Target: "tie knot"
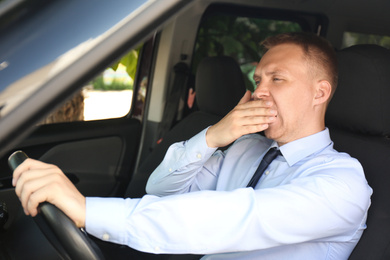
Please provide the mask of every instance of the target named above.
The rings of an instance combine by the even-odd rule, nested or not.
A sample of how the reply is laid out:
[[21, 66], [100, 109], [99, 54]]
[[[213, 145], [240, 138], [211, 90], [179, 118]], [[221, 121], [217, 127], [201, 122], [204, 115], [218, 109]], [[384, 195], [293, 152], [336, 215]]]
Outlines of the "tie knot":
[[268, 150], [268, 151], [263, 158], [263, 161], [267, 162], [267, 164], [270, 164], [278, 155], [282, 155], [281, 154], [280, 150], [275, 147], [272, 148]]
[[275, 147], [274, 147], [270, 149], [269, 150], [265, 155], [259, 165], [252, 178], [248, 184], [247, 187], [250, 187], [255, 188], [256, 185], [264, 171], [275, 158], [279, 155], [281, 155], [281, 152]]

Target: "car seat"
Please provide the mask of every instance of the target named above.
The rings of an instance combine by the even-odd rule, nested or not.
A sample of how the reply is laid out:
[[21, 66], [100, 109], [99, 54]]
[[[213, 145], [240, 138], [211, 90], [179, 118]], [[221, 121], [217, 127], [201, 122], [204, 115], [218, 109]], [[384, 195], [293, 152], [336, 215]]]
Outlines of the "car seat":
[[352, 253], [349, 259], [354, 260], [363, 260], [390, 259], [390, 134], [390, 103], [388, 99], [390, 95], [390, 51], [382, 47], [374, 45], [357, 45], [345, 49], [338, 52], [339, 68], [339, 83], [334, 97], [329, 105], [326, 117], [326, 122], [337, 150], [342, 152], [346, 152], [360, 161], [364, 169], [369, 185], [373, 188], [372, 203], [368, 213], [367, 226], [361, 239]]
[[[233, 58], [225, 56], [219, 57], [208, 57], [203, 59], [199, 65], [197, 70], [195, 82], [196, 100], [198, 110], [190, 114], [178, 123], [164, 135], [162, 143], [161, 141], [150, 154], [141, 164], [127, 188], [125, 197], [138, 198], [146, 194], [145, 189], [148, 178], [153, 171], [160, 163], [170, 145], [175, 142], [187, 140], [205, 128], [217, 122], [232, 109], [236, 106], [239, 101], [246, 91], [243, 75], [239, 66]], [[200, 259], [199, 255], [170, 255], [166, 254], [158, 255], [140, 252], [128, 247], [107, 242], [98, 239], [94, 239], [107, 259], [142, 259], [165, 260]]]
[[200, 63], [197, 70], [195, 82], [196, 100], [198, 110], [190, 114], [173, 127], [172, 129], [165, 134], [161, 143], [157, 145], [151, 153], [142, 163], [135, 174], [127, 189], [125, 196], [133, 198], [142, 197], [145, 193], [145, 188], [147, 180], [152, 172], [160, 163], [170, 145], [175, 142], [187, 140], [205, 128], [216, 123], [232, 109], [236, 106], [239, 101], [246, 91], [245, 87], [244, 78], [239, 66], [233, 58], [226, 56], [208, 57], [203, 59]]

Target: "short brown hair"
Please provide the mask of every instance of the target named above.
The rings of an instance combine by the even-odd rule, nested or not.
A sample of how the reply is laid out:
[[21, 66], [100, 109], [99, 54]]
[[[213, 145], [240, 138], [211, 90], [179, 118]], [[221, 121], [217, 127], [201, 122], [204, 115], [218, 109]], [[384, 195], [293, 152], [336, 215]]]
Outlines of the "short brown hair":
[[262, 44], [266, 51], [278, 45], [283, 44], [295, 44], [301, 47], [305, 55], [308, 60], [310, 65], [315, 68], [320, 69], [325, 72], [325, 75], [332, 87], [331, 95], [328, 101], [329, 102], [335, 91], [337, 87], [338, 77], [338, 68], [336, 54], [334, 49], [328, 41], [322, 37], [316, 35], [312, 33], [295, 32], [291, 33], [286, 33], [273, 36], [269, 37], [262, 42]]

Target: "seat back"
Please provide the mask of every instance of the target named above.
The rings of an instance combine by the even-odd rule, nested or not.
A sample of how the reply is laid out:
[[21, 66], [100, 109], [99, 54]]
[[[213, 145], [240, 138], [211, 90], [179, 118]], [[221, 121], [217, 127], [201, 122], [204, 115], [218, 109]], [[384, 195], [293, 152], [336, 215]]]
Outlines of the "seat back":
[[373, 188], [372, 203], [368, 213], [367, 228], [364, 232], [362, 237], [350, 257], [351, 260], [363, 260], [390, 259], [390, 123], [390, 104], [388, 100], [390, 96], [390, 50], [374, 45], [357, 45], [338, 52], [339, 68], [339, 84], [334, 97], [329, 105], [326, 117], [326, 122], [337, 150], [348, 153], [360, 161], [364, 169], [369, 185]]
[[148, 157], [141, 164], [128, 187], [125, 196], [134, 198], [141, 197], [145, 194], [145, 189], [146, 183], [150, 175], [153, 171], [161, 162], [169, 146], [175, 142], [187, 140], [205, 128], [216, 123], [233, 108], [235, 107], [245, 92], [245, 85], [243, 75], [237, 63], [233, 58], [225, 56], [219, 57], [208, 57], [202, 60], [198, 67], [195, 82], [196, 99], [198, 111], [192, 113], [182, 120], [164, 135], [162, 143], [158, 144]]

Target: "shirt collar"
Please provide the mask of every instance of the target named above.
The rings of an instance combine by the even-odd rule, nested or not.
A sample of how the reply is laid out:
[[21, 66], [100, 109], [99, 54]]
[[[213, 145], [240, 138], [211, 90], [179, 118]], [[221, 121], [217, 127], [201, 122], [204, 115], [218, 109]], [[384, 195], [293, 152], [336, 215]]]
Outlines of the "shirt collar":
[[271, 147], [279, 147], [280, 150], [283, 156], [289, 165], [289, 167], [293, 165], [304, 158], [318, 151], [323, 149], [331, 144], [332, 144], [328, 128], [325, 128], [325, 130], [309, 136], [290, 142], [280, 147], [278, 145], [276, 141], [272, 143]]

